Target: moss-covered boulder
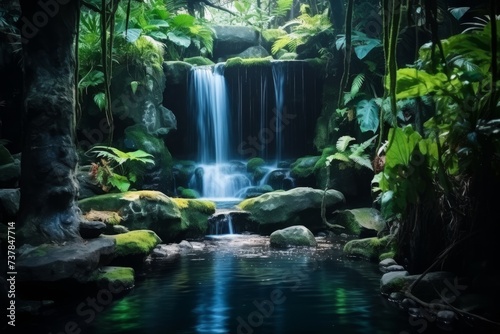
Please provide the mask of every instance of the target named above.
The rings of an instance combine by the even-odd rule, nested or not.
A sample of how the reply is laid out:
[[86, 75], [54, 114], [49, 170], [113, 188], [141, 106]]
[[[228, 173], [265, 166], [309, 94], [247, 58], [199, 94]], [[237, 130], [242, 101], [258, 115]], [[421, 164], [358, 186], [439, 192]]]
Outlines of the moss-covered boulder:
[[192, 65], [201, 66], [205, 66], [214, 65], [215, 63], [209, 59], [201, 56], [196, 56], [194, 57], [184, 58], [184, 60], [183, 61]]
[[356, 240], [352, 240], [348, 242], [344, 245], [344, 253], [349, 256], [356, 256], [364, 258], [374, 262], [377, 262], [385, 258], [389, 257], [394, 256], [394, 247], [393, 236], [388, 235], [382, 238], [373, 237]]
[[[259, 232], [263, 234], [269, 234], [276, 230], [295, 225], [303, 225], [314, 232], [326, 228], [321, 217], [321, 208], [324, 192], [323, 190], [304, 187], [299, 187], [284, 191], [276, 191], [264, 194], [257, 197], [244, 200], [238, 205], [240, 209], [250, 212], [251, 218], [259, 223]], [[332, 211], [344, 202], [343, 194], [335, 190], [327, 190], [325, 197], [325, 205], [328, 212]]]
[[270, 235], [270, 246], [276, 248], [285, 248], [293, 246], [308, 246], [313, 247], [317, 246], [317, 242], [312, 232], [304, 226], [300, 225], [298, 226], [293, 226], [283, 229], [275, 231]]
[[266, 164], [265, 163], [264, 159], [257, 157], [250, 159], [247, 163], [246, 168], [247, 166], [247, 172], [252, 173], [254, 173], [255, 172], [257, 168], [261, 167]]
[[181, 61], [167, 61], [163, 63], [163, 69], [166, 79], [167, 83], [171, 85], [175, 84], [176, 85], [187, 85], [187, 81], [191, 70], [193, 67], [193, 65], [187, 62]]
[[201, 196], [199, 192], [193, 189], [178, 187], [177, 192], [179, 197], [183, 198], [194, 199], [200, 198]]
[[110, 289], [111, 286], [114, 291], [122, 290], [127, 290], [133, 288], [135, 283], [135, 272], [133, 268], [129, 267], [104, 266], [95, 271], [93, 275], [89, 278], [89, 282], [94, 283], [98, 288], [105, 289]]
[[315, 168], [316, 165], [321, 156], [308, 156], [297, 159], [290, 167], [291, 167], [290, 175], [296, 180], [296, 182], [299, 186], [303, 186], [316, 187]]
[[379, 211], [373, 208], [359, 208], [355, 209], [345, 210], [337, 212], [332, 222], [337, 225], [343, 226], [342, 232], [351, 235], [358, 235], [366, 233], [365, 230], [372, 231], [374, 235], [385, 228], [385, 222], [382, 218]]
[[116, 242], [116, 248], [112, 260], [110, 264], [120, 266], [124, 266], [136, 268], [141, 268], [143, 265], [146, 258], [153, 250], [156, 246], [162, 242], [156, 233], [150, 230], [136, 230], [121, 234], [106, 236]]
[[191, 199], [171, 198], [160, 192], [156, 191], [129, 191], [131, 192], [109, 194], [96, 196], [79, 201], [79, 206], [83, 213], [85, 214], [91, 210], [102, 211], [112, 211], [122, 218], [120, 224], [131, 230], [138, 230], [145, 229], [154, 231], [164, 242], [173, 242], [182, 240], [188, 238], [194, 238], [203, 236], [207, 228], [207, 223], [208, 219], [215, 211], [215, 203], [205, 200]]

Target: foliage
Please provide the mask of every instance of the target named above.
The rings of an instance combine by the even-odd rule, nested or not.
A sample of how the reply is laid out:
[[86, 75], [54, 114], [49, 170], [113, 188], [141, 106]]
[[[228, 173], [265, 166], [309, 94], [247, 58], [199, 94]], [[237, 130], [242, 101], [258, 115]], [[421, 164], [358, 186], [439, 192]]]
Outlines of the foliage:
[[91, 177], [95, 179], [101, 186], [104, 191], [109, 191], [113, 189], [117, 189], [121, 192], [127, 192], [132, 184], [137, 181], [138, 176], [139, 166], [143, 164], [154, 164], [154, 160], [151, 159], [152, 155], [140, 150], [129, 152], [123, 152], [113, 147], [101, 146], [94, 146], [89, 152], [95, 154], [96, 158], [100, 158], [99, 162], [93, 163], [90, 173]]
[[282, 49], [286, 49], [291, 52], [296, 52], [298, 46], [305, 44], [313, 37], [325, 32], [332, 32], [331, 25], [328, 16], [328, 12], [326, 9], [323, 13], [312, 16], [307, 11], [308, 6], [302, 5], [301, 8], [301, 15], [285, 24], [285, 25], [280, 28], [284, 30], [290, 28], [291, 32], [286, 35], [281, 36], [274, 42], [271, 50], [273, 55]]
[[[365, 58], [373, 49], [382, 45], [381, 40], [379, 39], [369, 37], [365, 34], [359, 31], [353, 31], [351, 39], [352, 46], [354, 49], [356, 56], [361, 60]], [[345, 50], [346, 44], [346, 38], [344, 34], [339, 34], [336, 42], [336, 46], [337, 50]]]
[[330, 166], [331, 162], [334, 160], [340, 161], [339, 168], [342, 169], [349, 167], [361, 168], [364, 167], [373, 170], [373, 169], [369, 155], [364, 151], [370, 146], [377, 136], [371, 138], [360, 144], [350, 144], [350, 142], [355, 140], [355, 138], [348, 136], [343, 136], [338, 139], [336, 146], [337, 152], [331, 155], [326, 158], [326, 166]]

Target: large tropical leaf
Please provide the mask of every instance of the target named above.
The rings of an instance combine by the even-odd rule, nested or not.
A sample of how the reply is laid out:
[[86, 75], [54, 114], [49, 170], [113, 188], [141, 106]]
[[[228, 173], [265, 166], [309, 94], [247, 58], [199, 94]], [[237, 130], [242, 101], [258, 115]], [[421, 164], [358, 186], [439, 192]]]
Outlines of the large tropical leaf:
[[392, 142], [389, 147], [386, 154], [386, 167], [392, 168], [398, 165], [408, 166], [410, 163], [412, 155], [416, 146], [422, 138], [418, 132], [414, 131], [411, 126], [407, 126], [403, 128], [390, 128], [388, 137]]
[[356, 116], [362, 132], [372, 131], [375, 133], [379, 126], [379, 115], [380, 107], [376, 102], [374, 98], [370, 100], [363, 100], [358, 103], [356, 107]]
[[172, 31], [167, 33], [167, 38], [175, 44], [186, 48], [190, 46], [191, 42], [191, 38], [185, 34], [179, 31]]
[[[398, 70], [397, 73], [396, 98], [399, 99], [420, 97], [443, 89], [448, 81], [448, 79], [444, 73], [430, 74], [424, 71], [421, 71], [414, 68], [404, 68]], [[388, 78], [386, 78], [386, 86], [388, 86]]]

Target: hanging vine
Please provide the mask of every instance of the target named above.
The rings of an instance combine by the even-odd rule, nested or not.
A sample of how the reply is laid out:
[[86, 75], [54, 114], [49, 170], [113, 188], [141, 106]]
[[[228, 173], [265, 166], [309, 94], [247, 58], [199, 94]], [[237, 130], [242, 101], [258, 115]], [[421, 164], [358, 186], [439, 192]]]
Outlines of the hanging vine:
[[338, 108], [341, 109], [344, 107], [344, 91], [346, 90], [347, 80], [349, 76], [351, 59], [352, 51], [352, 18], [353, 14], [354, 0], [348, 0], [346, 13], [345, 24], [345, 42], [344, 67], [344, 71], [341, 79], [338, 97]]

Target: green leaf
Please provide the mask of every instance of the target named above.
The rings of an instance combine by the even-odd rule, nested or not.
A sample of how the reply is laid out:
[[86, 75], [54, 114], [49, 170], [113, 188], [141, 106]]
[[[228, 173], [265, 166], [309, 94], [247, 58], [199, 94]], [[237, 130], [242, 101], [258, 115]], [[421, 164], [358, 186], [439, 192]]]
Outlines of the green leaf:
[[343, 136], [339, 138], [336, 144], [336, 147], [339, 152], [344, 152], [351, 141], [355, 140], [355, 138], [348, 136]]
[[176, 32], [170, 31], [172, 32], [167, 33], [167, 38], [175, 44], [186, 48], [191, 44], [191, 38], [183, 33], [179, 31], [174, 31]]
[[388, 137], [390, 141], [393, 136], [394, 136], [386, 154], [386, 167], [392, 168], [398, 165], [408, 166], [411, 160], [411, 157], [415, 148], [418, 143], [422, 138], [418, 132], [414, 131], [411, 126], [408, 126], [404, 128], [390, 128]]
[[171, 22], [173, 27], [187, 27], [191, 26], [195, 24], [195, 18], [192, 16], [188, 14], [179, 14], [173, 18]]
[[354, 49], [356, 55], [360, 60], [364, 58], [368, 53], [376, 47], [381, 45], [381, 44], [380, 40], [372, 39], [371, 39], [364, 44], [355, 46]]
[[115, 187], [121, 192], [127, 192], [131, 185], [127, 177], [123, 176], [119, 174], [113, 173], [109, 179], [108, 180], [108, 181], [111, 185]]
[[138, 81], [132, 81], [130, 84], [133, 94], [135, 94], [137, 90], [139, 83]]
[[353, 80], [350, 93], [351, 99], [355, 97], [358, 93], [363, 84], [365, 79], [365, 75], [362, 73], [361, 73], [357, 75], [356, 76]]
[[106, 98], [105, 93], [101, 92], [96, 94], [93, 99], [94, 101], [101, 111], [105, 109], [106, 103]]
[[337, 152], [330, 156], [329, 155], [329, 159], [331, 156], [331, 160], [337, 160], [345, 162], [350, 162], [349, 157], [344, 153]]
[[79, 88], [82, 89], [93, 86], [97, 86], [103, 83], [104, 83], [104, 73], [101, 71], [97, 70], [93, 70], [88, 73], [80, 80], [79, 84]]
[[[404, 68], [397, 71], [396, 98], [399, 99], [420, 97], [436, 91], [444, 89], [448, 79], [444, 73], [438, 73], [434, 75], [412, 68]], [[388, 77], [386, 77], [386, 88], [388, 88]]]
[[375, 133], [379, 126], [379, 112], [380, 108], [375, 99], [368, 100], [363, 100], [358, 103], [356, 107], [356, 116], [362, 132], [372, 131]]
[[127, 30], [123, 33], [126, 40], [131, 43], [135, 42], [141, 35], [142, 33], [142, 29], [139, 29], [133, 28]]
[[359, 155], [355, 154], [351, 154], [348, 158], [355, 162], [355, 163], [359, 165], [367, 168], [371, 170], [373, 170], [373, 167], [370, 159], [368, 155], [367, 154]]

